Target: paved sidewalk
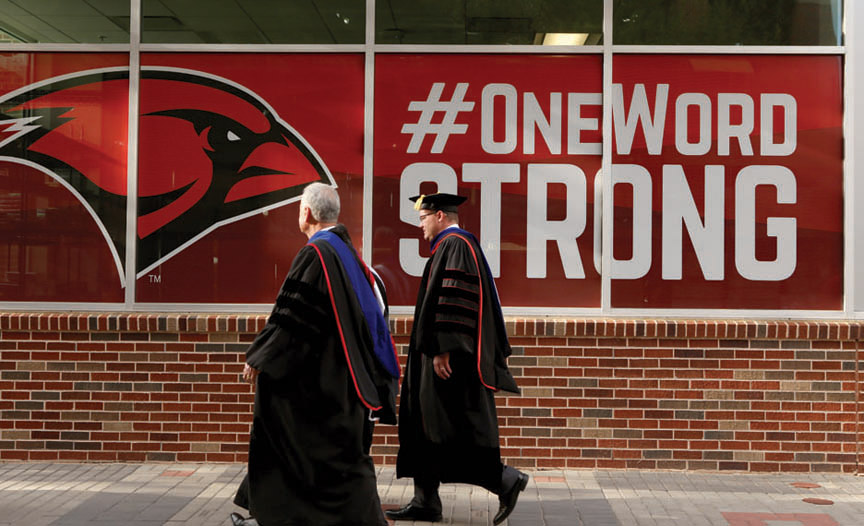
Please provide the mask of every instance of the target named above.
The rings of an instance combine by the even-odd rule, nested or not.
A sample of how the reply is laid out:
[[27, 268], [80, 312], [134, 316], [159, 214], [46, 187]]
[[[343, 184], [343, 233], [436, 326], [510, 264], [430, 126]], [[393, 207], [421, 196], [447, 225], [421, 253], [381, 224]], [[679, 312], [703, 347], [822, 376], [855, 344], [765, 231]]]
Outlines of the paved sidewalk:
[[[864, 477], [834, 474], [764, 474], [589, 470], [583, 471], [535, 471], [514, 512], [505, 524], [512, 526], [671, 526], [864, 526]], [[246, 466], [234, 464], [72, 464], [0, 463], [0, 526], [158, 526], [229, 526], [228, 513], [239, 510], [230, 502]], [[441, 493], [445, 506], [443, 525], [488, 525], [497, 508], [497, 499], [484, 490], [465, 485], [442, 485]], [[380, 468], [378, 481], [382, 504], [388, 509], [408, 502], [412, 492], [410, 481], [395, 479], [393, 468]]]

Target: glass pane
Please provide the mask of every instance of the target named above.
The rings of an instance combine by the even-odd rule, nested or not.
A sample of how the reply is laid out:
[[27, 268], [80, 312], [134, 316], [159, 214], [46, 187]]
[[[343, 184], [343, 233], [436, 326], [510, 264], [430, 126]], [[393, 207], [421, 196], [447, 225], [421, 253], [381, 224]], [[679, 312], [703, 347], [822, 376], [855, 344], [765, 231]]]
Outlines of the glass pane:
[[654, 55], [627, 54], [614, 57], [612, 168], [613, 233], [611, 306], [629, 308], [805, 309], [828, 310], [843, 308], [844, 269], [842, 56], [824, 55]]
[[0, 56], [0, 70], [4, 72], [0, 85], [0, 168], [0, 301], [113, 302], [123, 301], [126, 218], [126, 180], [128, 91], [128, 54], [11, 53]]
[[842, 45], [842, 0], [787, 0], [763, 1], [741, 0], [614, 0], [614, 44], [700, 45]]
[[129, 43], [130, 37], [129, 32], [130, 0], [5, 0], [0, 3], [0, 42], [47, 43]]
[[377, 0], [376, 5], [376, 42], [380, 44], [499, 44], [522, 45], [592, 45], [600, 43], [602, 34], [603, 0]]
[[321, 0], [314, 2], [303, 0], [142, 0], [142, 43], [225, 43], [268, 44], [361, 44], [365, 42], [365, 0]]
[[318, 181], [338, 187], [342, 210], [340, 218], [357, 244], [362, 239], [364, 54], [298, 54], [144, 53], [142, 60], [138, 157], [137, 300], [141, 302], [271, 303], [295, 256], [307, 241], [297, 226], [300, 193], [308, 183]]
[[601, 203], [594, 197], [601, 163], [602, 55], [589, 54], [551, 55], [408, 54], [385, 54], [375, 57], [375, 127], [372, 262], [386, 284], [392, 305], [412, 305], [431, 246], [423, 237], [410, 196], [438, 192], [457, 193], [469, 198], [459, 211], [459, 226], [477, 235], [495, 279], [502, 304], [512, 307], [600, 307], [601, 277], [594, 265], [601, 224], [593, 221]]

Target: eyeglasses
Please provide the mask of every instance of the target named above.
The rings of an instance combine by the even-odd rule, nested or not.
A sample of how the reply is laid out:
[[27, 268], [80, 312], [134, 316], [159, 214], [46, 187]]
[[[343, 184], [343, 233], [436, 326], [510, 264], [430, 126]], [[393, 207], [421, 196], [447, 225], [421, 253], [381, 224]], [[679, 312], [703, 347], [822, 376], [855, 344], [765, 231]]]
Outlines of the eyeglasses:
[[428, 214], [423, 214], [419, 216], [420, 222], [422, 222], [426, 217], [433, 216], [436, 214], [434, 213], [426, 213]]

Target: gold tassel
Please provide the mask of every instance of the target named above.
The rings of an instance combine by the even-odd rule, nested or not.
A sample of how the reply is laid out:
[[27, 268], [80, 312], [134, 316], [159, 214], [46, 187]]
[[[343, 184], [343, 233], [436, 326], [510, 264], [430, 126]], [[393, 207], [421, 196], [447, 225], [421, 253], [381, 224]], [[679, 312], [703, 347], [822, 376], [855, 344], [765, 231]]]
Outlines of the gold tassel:
[[414, 204], [414, 209], [418, 211], [421, 209], [422, 204], [424, 197], [425, 199], [425, 194], [421, 194]]

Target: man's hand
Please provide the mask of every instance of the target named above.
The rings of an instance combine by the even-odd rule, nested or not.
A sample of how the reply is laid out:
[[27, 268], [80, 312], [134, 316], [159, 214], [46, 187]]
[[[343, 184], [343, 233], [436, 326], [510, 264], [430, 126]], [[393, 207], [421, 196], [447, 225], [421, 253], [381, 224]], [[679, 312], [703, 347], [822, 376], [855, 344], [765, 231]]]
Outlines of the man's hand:
[[433, 365], [436, 375], [445, 380], [449, 378], [452, 373], [449, 361], [449, 352], [447, 352], [437, 355], [433, 358]]
[[245, 364], [244, 369], [242, 375], [244, 381], [254, 384], [256, 379], [259, 372], [257, 369], [253, 368], [247, 364]]

